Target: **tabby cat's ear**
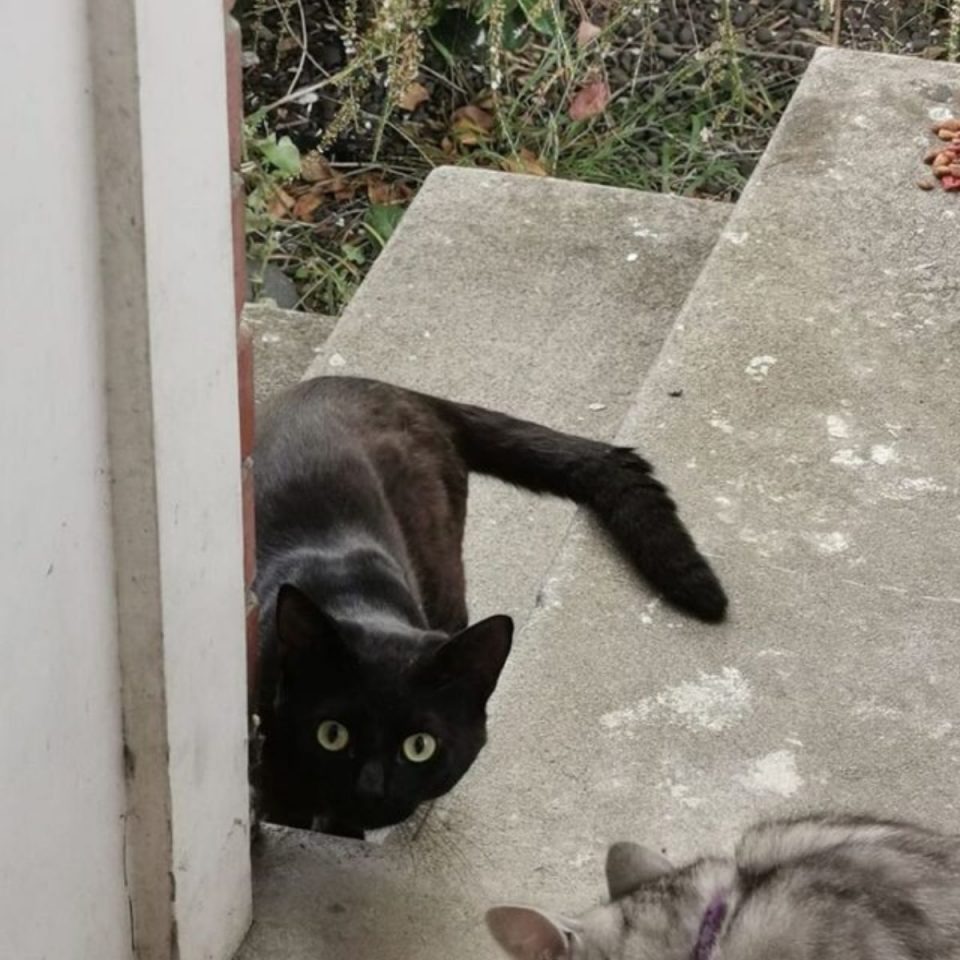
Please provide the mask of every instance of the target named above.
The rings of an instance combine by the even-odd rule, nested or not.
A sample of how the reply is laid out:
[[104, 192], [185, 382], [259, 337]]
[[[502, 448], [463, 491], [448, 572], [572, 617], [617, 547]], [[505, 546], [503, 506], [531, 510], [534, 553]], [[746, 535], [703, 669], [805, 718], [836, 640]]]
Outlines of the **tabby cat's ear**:
[[427, 679], [438, 686], [458, 688], [475, 701], [484, 705], [493, 692], [512, 645], [513, 620], [505, 615], [495, 615], [470, 626], [452, 637], [438, 649], [427, 671]]
[[291, 584], [284, 584], [279, 589], [276, 606], [276, 624], [279, 651], [282, 657], [292, 657], [311, 651], [317, 651], [339, 638], [336, 623], [322, 611], [302, 592]]
[[493, 937], [508, 955], [516, 960], [568, 960], [572, 956], [571, 945], [573, 930], [566, 922], [554, 919], [538, 910], [529, 907], [504, 905], [491, 908], [486, 915], [486, 923]]
[[637, 844], [628, 842], [617, 842], [609, 848], [606, 861], [606, 876], [611, 899], [615, 900], [633, 892], [646, 883], [673, 871], [674, 867], [666, 858], [657, 852]]

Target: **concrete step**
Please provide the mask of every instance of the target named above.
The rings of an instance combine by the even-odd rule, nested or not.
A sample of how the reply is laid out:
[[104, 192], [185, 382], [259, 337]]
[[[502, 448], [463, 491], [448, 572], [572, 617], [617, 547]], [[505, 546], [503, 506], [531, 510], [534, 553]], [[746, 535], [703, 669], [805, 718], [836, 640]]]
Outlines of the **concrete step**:
[[243, 319], [253, 335], [255, 400], [258, 404], [277, 391], [297, 382], [320, 351], [336, 325], [336, 318], [280, 308], [271, 303], [248, 303], [244, 306]]
[[734, 607], [728, 626], [704, 628], [657, 605], [578, 517], [551, 573], [553, 590], [526, 627], [496, 697], [491, 742], [466, 782], [446, 799], [414, 842], [377, 848], [281, 833], [270, 836], [258, 871], [258, 920], [244, 958], [365, 958], [381, 960], [477, 960], [497, 955], [482, 928], [482, 912], [493, 900], [519, 898], [571, 911], [602, 895], [601, 858], [609, 841], [633, 836], [681, 858], [704, 848], [724, 848], [754, 816], [815, 807], [857, 807], [960, 830], [956, 785], [960, 770], [960, 408], [956, 235], [960, 214], [957, 196], [914, 187], [932, 118], [960, 111], [960, 67], [836, 50], [818, 53], [617, 437], [639, 445], [657, 463], [729, 589]]
[[[339, 373], [374, 376], [412, 387], [494, 407], [597, 438], [612, 439], [730, 211], [725, 205], [542, 179], [446, 168], [431, 175], [400, 227], [318, 355], [309, 374]], [[246, 960], [288, 957], [414, 957], [405, 938], [387, 950], [375, 930], [410, 930], [408, 910], [398, 892], [424, 880], [421, 897], [446, 899], [427, 875], [411, 877], [409, 867], [442, 842], [471, 845], [469, 834], [450, 833], [443, 812], [436, 823], [404, 825], [379, 847], [284, 830], [270, 831], [258, 860], [256, 923], [242, 956]], [[539, 589], [574, 516], [570, 505], [532, 496], [480, 478], [472, 481], [466, 546], [472, 615], [509, 611], [520, 624], [532, 613]], [[456, 923], [449, 904], [430, 918], [430, 923]], [[475, 902], [467, 899], [460, 925], [475, 912]], [[418, 830], [425, 840], [406, 843]]]

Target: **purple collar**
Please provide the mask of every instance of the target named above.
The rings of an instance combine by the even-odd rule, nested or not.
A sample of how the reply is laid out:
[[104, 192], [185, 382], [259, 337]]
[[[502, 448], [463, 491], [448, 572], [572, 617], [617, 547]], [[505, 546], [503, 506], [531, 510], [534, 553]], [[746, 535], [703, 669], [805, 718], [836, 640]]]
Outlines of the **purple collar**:
[[696, 943], [691, 960], [708, 960], [711, 956], [727, 913], [727, 902], [724, 893], [718, 893], [711, 900], [702, 918]]

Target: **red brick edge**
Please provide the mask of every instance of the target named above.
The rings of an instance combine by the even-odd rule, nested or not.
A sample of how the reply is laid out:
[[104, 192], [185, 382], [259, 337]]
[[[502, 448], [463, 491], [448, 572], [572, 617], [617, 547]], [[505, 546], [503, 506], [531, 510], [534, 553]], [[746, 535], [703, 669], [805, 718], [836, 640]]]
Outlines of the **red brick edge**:
[[257, 647], [258, 602], [252, 588], [255, 574], [255, 533], [253, 472], [254, 424], [253, 348], [251, 332], [242, 319], [246, 283], [245, 254], [245, 196], [240, 170], [243, 140], [242, 45], [240, 26], [231, 13], [235, 0], [224, 0], [227, 83], [227, 103], [231, 176], [234, 293], [237, 328], [237, 341], [242, 498], [243, 504], [244, 578], [246, 590], [246, 654], [248, 685], [248, 699], [251, 703], [256, 684], [258, 660]]

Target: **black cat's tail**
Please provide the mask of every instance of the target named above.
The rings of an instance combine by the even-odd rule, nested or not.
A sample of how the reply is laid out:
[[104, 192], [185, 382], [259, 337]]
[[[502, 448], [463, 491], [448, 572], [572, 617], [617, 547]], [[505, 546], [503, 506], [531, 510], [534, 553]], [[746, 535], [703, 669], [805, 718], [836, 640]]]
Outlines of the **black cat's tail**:
[[427, 396], [429, 404], [452, 431], [454, 441], [468, 468], [529, 490], [567, 498], [589, 509], [638, 571], [673, 604], [703, 620], [714, 623], [723, 620], [728, 603], [723, 588], [677, 514], [676, 506], [663, 485], [652, 476], [652, 466], [630, 449], [570, 435], [487, 409]]

